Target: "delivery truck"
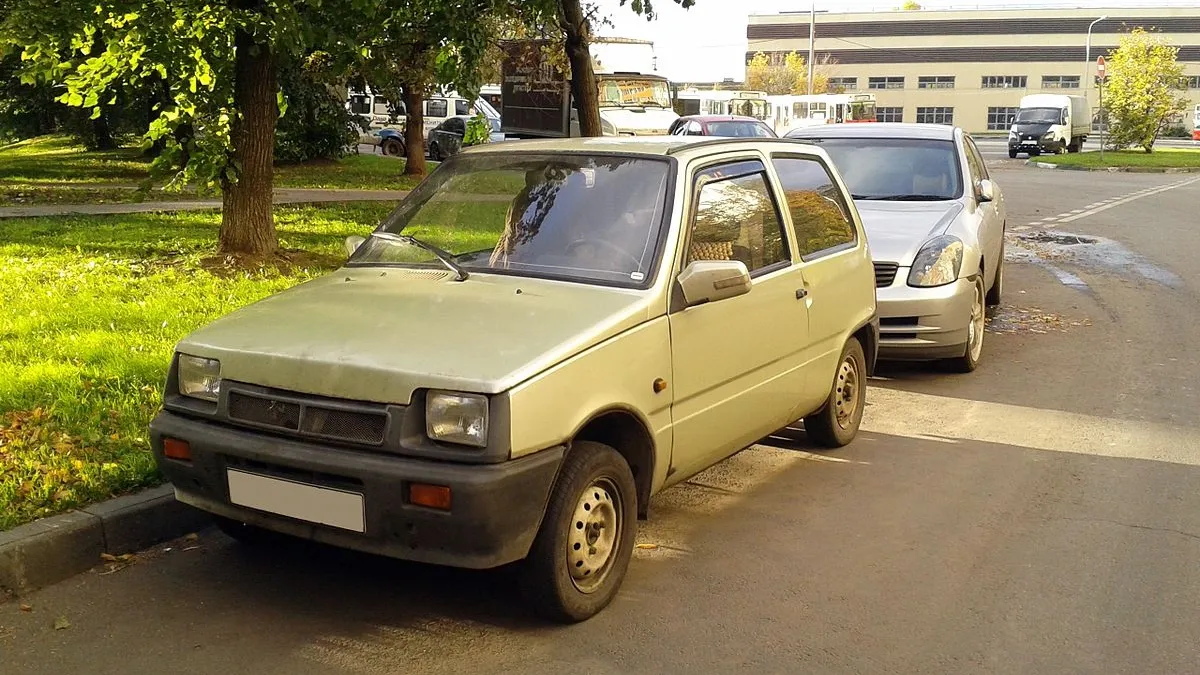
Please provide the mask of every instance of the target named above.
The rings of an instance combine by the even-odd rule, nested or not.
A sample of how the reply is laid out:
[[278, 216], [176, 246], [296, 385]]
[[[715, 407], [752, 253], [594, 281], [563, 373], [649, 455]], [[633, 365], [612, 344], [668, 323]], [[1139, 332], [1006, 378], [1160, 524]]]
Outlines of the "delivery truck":
[[1054, 94], [1035, 94], [1025, 96], [1021, 99], [1019, 109], [1012, 121], [1008, 137], [1008, 153], [1010, 158], [1016, 158], [1021, 152], [1033, 157], [1043, 153], [1079, 152], [1091, 130], [1091, 115], [1086, 97]]

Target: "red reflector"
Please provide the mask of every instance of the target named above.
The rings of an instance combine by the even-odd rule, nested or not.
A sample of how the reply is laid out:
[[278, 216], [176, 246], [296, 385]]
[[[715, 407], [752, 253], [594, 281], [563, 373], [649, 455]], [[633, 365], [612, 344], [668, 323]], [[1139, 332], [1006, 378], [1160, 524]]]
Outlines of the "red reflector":
[[451, 505], [451, 492], [450, 487], [416, 483], [411, 483], [409, 489], [409, 501], [413, 504], [441, 510], [449, 510]]
[[173, 459], [184, 461], [191, 461], [190, 443], [177, 439], [167, 438], [163, 440], [163, 456]]

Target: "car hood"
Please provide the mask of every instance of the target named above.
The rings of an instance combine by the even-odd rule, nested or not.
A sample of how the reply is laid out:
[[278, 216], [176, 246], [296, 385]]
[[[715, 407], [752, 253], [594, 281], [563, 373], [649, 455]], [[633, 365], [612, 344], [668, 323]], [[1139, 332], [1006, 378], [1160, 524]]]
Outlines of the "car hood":
[[911, 266], [912, 261], [922, 245], [931, 238], [945, 233], [964, 207], [960, 202], [894, 202], [871, 200], [856, 200], [855, 204], [862, 220], [873, 260], [894, 262], [903, 267]]
[[573, 355], [648, 319], [646, 293], [580, 284], [476, 273], [461, 283], [439, 270], [348, 268], [301, 285], [234, 312], [192, 333], [179, 344], [178, 351], [221, 360], [221, 378], [303, 393], [355, 400], [401, 404], [408, 403], [414, 390], [426, 387], [498, 394]]
[[619, 131], [631, 131], [641, 134], [666, 134], [678, 116], [673, 110], [649, 107], [647, 108], [603, 108], [600, 112], [602, 118], [616, 126]]

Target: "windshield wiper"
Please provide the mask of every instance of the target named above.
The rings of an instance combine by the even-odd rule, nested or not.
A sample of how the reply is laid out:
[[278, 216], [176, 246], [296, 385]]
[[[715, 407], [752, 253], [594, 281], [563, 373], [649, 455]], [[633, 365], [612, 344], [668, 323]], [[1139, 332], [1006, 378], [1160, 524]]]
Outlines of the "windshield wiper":
[[469, 275], [464, 268], [456, 263], [451, 254], [437, 247], [409, 235], [402, 235], [384, 231], [372, 231], [371, 236], [387, 240], [411, 244], [431, 253], [451, 271], [455, 273], [457, 281], [464, 281], [468, 279]]

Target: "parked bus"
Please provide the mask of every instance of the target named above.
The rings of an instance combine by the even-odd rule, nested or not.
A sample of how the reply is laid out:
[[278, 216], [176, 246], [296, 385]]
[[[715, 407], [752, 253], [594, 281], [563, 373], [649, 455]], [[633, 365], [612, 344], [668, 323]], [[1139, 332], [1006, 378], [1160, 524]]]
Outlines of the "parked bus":
[[869, 93], [851, 94], [782, 95], [768, 97], [770, 108], [770, 123], [774, 125], [776, 131], [782, 135], [792, 128], [822, 124], [876, 122], [876, 101], [874, 95]]

